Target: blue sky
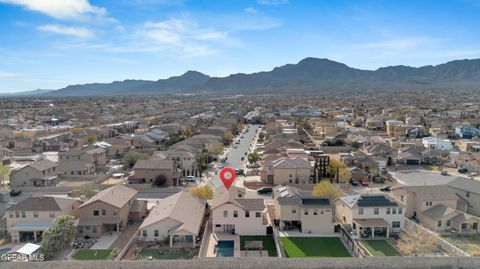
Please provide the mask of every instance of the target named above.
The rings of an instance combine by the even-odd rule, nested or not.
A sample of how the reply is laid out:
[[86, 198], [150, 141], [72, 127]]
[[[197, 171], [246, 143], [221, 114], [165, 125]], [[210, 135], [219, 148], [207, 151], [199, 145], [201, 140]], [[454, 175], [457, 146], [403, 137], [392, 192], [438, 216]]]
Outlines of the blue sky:
[[118, 0], [112, 1], [74, 0], [0, 0], [0, 93], [39, 89], [56, 89], [72, 84], [130, 79], [157, 79], [181, 74], [188, 70], [196, 70], [212, 76], [221, 76], [241, 72], [247, 73], [266, 70], [288, 63], [295, 63], [308, 56], [337, 60], [355, 68], [370, 69], [391, 65], [406, 65], [417, 66], [442, 63], [453, 59], [480, 58], [480, 0], [364, 0], [360, 1], [322, 0], [191, 0]]

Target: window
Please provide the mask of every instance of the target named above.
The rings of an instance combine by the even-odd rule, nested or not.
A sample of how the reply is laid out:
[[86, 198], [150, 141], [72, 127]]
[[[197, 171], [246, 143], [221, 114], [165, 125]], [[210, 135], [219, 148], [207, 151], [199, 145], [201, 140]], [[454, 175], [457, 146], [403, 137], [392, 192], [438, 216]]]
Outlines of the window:
[[402, 195], [401, 194], [400, 199], [403, 203], [404, 201], [404, 196]]
[[37, 211], [33, 211], [33, 218], [38, 218], [39, 217], [39, 213]]
[[305, 209], [304, 211], [304, 215], [308, 215], [309, 214], [308, 209]]
[[250, 216], [250, 212], [249, 211], [245, 211], [245, 218], [249, 218]]
[[117, 216], [117, 210], [115, 209], [113, 209], [113, 216]]
[[19, 211], [15, 211], [15, 216], [16, 218], [20, 218], [20, 212]]
[[79, 226], [78, 229], [79, 227], [79, 233], [83, 233], [83, 226]]
[[467, 229], [467, 223], [462, 223], [461, 226], [462, 231], [463, 230]]
[[98, 210], [94, 210], [93, 212], [93, 216], [99, 216], [99, 211]]
[[97, 226], [92, 226], [92, 233], [97, 233]]
[[363, 215], [364, 213], [364, 208], [359, 208], [358, 213], [359, 215]]
[[9, 213], [9, 218], [13, 218], [14, 216], [14, 214], [11, 210]]
[[256, 212], [255, 214], [256, 218], [260, 218], [261, 216], [261, 212]]
[[225, 218], [228, 217], [228, 212], [229, 211], [225, 210], [223, 211], [223, 215]]
[[392, 221], [392, 228], [400, 228], [400, 221]]
[[215, 227], [221, 227], [221, 224], [216, 224]]
[[85, 229], [89, 231], [90, 230], [90, 226], [85, 226]]
[[392, 214], [396, 214], [397, 212], [397, 208], [392, 208]]
[[468, 190], [466, 193], [466, 197], [470, 197], [470, 192]]
[[403, 212], [403, 208], [398, 208], [398, 214], [402, 214]]
[[374, 208], [374, 215], [379, 215], [379, 208]]
[[102, 209], [101, 212], [102, 210], [102, 216], [106, 216], [107, 212], [106, 214], [106, 209]]
[[446, 222], [446, 226], [449, 227], [451, 226], [451, 220], [447, 220]]
[[22, 218], [26, 218], [26, 213], [27, 212], [23, 211], [22, 210], [21, 215]]
[[292, 208], [292, 214], [296, 214], [296, 209], [294, 208]]
[[438, 220], [437, 223], [437, 227], [441, 227], [442, 225], [442, 220]]
[[154, 237], [158, 237], [159, 236], [159, 232], [156, 228], [154, 231]]
[[238, 218], [238, 211], [234, 210], [236, 211], [233, 211], [233, 216], [234, 218]]
[[313, 214], [314, 215], [318, 215], [318, 210], [315, 208], [314, 207]]
[[391, 214], [391, 208], [387, 208], [386, 210], [386, 214], [389, 215]]
[[142, 236], [145, 237], [147, 236], [147, 230], [142, 230]]

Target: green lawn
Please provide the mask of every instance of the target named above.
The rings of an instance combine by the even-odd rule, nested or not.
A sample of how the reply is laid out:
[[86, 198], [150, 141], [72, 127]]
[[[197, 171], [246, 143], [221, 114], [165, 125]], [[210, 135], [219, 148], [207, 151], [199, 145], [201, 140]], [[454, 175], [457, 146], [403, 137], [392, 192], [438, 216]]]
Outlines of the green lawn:
[[244, 242], [247, 241], [262, 241], [263, 243], [263, 248], [267, 250], [270, 257], [276, 257], [277, 255], [274, 240], [272, 236], [240, 236], [240, 248], [241, 250], [245, 250], [244, 246]]
[[394, 247], [385, 240], [364, 240], [360, 243], [374, 256], [402, 256]]
[[166, 249], [162, 250], [156, 249], [144, 249], [138, 254], [137, 259], [138, 260], [146, 260], [150, 257], [157, 260], [168, 260], [187, 259], [191, 259], [195, 257], [197, 253], [193, 250], [173, 249]]
[[281, 237], [281, 241], [286, 253], [287, 257], [296, 258], [315, 257], [319, 258], [326, 257], [351, 257], [351, 256], [338, 237]]
[[104, 260], [108, 258], [110, 256], [111, 250], [97, 250], [85, 249], [81, 249], [83, 250], [78, 250], [72, 257], [73, 259], [78, 260]]

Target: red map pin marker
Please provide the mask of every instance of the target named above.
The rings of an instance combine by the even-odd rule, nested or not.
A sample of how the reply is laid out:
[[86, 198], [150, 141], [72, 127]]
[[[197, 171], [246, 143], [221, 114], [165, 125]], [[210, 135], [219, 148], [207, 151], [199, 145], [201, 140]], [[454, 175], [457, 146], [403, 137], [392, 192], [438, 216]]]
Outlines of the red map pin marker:
[[220, 173], [220, 178], [222, 181], [228, 191], [234, 181], [236, 176], [235, 172], [232, 168], [228, 167], [224, 168], [223, 168]]

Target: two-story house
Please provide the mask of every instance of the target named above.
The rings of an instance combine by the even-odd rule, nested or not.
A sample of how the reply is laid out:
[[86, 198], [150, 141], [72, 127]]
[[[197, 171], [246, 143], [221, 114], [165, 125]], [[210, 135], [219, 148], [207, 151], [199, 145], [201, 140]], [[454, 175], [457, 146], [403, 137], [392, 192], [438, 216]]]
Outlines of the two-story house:
[[39, 242], [44, 231], [48, 229], [52, 224], [55, 218], [61, 215], [68, 215], [77, 216], [77, 211], [81, 201], [74, 199], [44, 196], [42, 197], [30, 197], [6, 209], [6, 214], [7, 232], [11, 235], [13, 243], [32, 241]]
[[373, 238], [376, 236], [388, 237], [392, 234], [399, 233], [404, 224], [405, 212], [405, 206], [388, 195], [383, 194], [365, 195], [353, 195], [340, 197], [336, 203], [336, 214], [337, 218], [346, 228], [355, 232], [358, 238]]
[[318, 233], [325, 234], [334, 233], [335, 220], [334, 217], [334, 208], [329, 199], [317, 198], [305, 198], [300, 195], [300, 191], [294, 187], [280, 185], [275, 187], [273, 192], [275, 209], [275, 214], [274, 219], [276, 224], [278, 223], [280, 230], [295, 228], [299, 229], [303, 233]]
[[460, 199], [452, 189], [445, 185], [427, 186], [404, 186], [400, 185], [392, 188], [392, 192], [394, 196], [406, 205], [405, 213], [407, 217], [416, 219], [422, 225], [431, 230], [439, 232], [456, 230], [459, 233], [475, 233], [479, 231], [479, 226], [480, 218], [468, 214], [457, 209], [457, 204]]
[[138, 160], [135, 164], [133, 168], [134, 173], [128, 180], [129, 182], [138, 183], [153, 183], [159, 186], [170, 186], [177, 185], [180, 174], [177, 168], [176, 169], [175, 161], [170, 159], [151, 159], [149, 160]]
[[31, 163], [20, 168], [12, 170], [10, 174], [10, 187], [21, 187], [44, 186], [53, 186], [57, 183], [58, 179], [58, 173], [57, 164], [49, 160], [45, 159]]
[[78, 235], [82, 237], [86, 236], [95, 237], [99, 237], [105, 233], [110, 232], [120, 232], [127, 224], [130, 211], [137, 197], [137, 191], [122, 185], [116, 185], [101, 191], [87, 201], [79, 207], [79, 220], [77, 228]]
[[218, 188], [215, 193], [212, 204], [212, 217], [213, 233], [225, 233], [243, 235], [267, 235], [267, 230], [268, 220], [266, 216], [266, 209], [263, 199], [253, 198], [245, 198], [245, 190], [242, 188], [234, 187], [232, 186], [228, 192], [224, 187]]
[[158, 151], [153, 154], [152, 159], [170, 160], [174, 161], [177, 169], [180, 169], [182, 176], [198, 176], [199, 174], [197, 161], [194, 153], [183, 148], [174, 149], [165, 151]]

